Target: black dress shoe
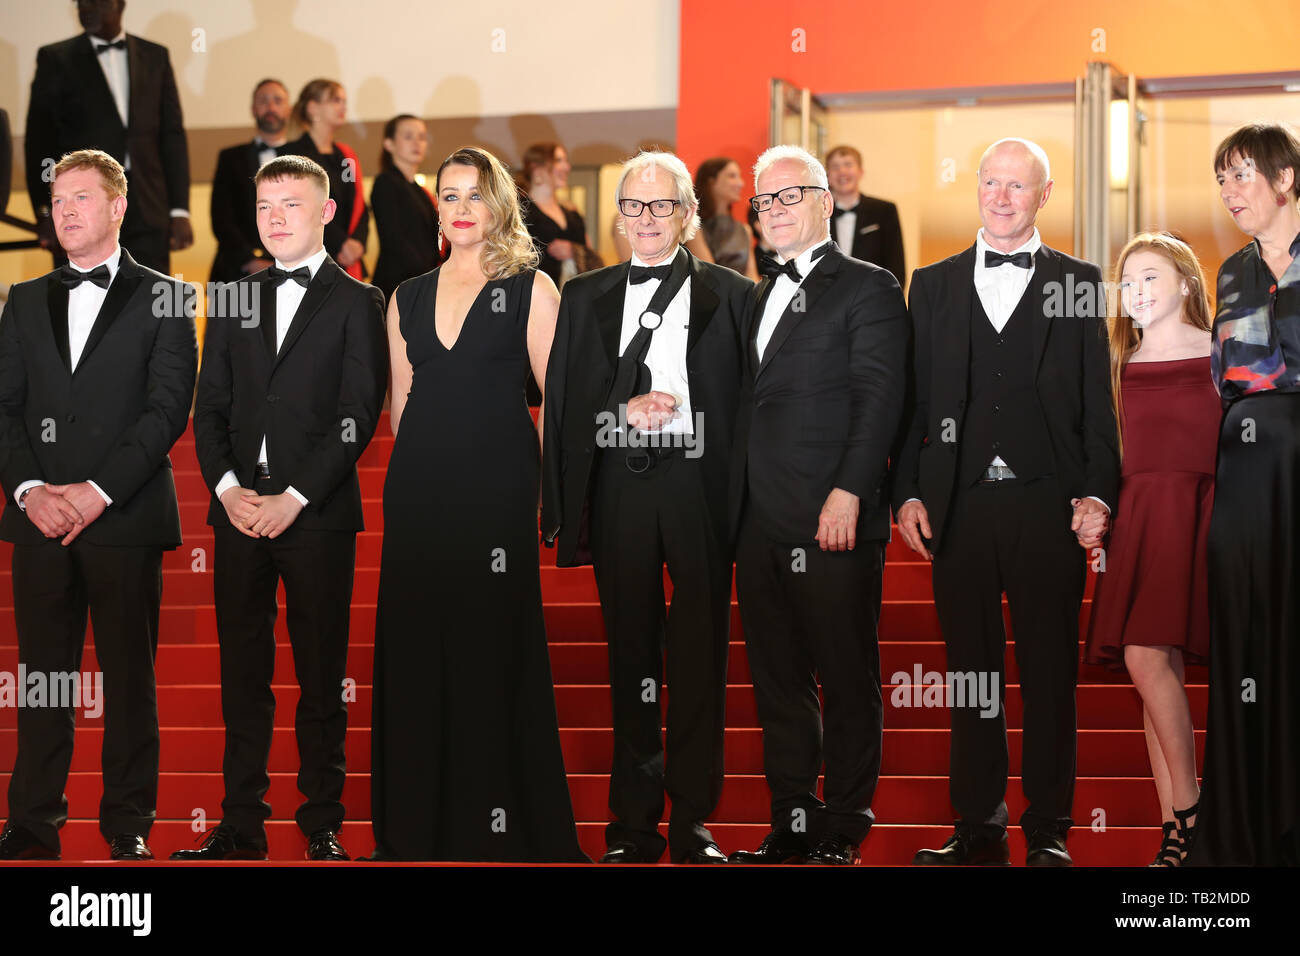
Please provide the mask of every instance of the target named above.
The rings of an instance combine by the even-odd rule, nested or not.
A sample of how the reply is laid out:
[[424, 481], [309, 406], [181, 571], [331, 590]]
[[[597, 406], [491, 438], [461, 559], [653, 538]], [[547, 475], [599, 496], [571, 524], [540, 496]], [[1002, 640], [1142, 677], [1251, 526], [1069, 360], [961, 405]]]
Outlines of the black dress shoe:
[[1072, 860], [1066, 848], [1064, 839], [1049, 831], [1037, 831], [1027, 835], [1027, 845], [1026, 866], [1072, 867]]
[[803, 863], [809, 852], [809, 846], [806, 838], [788, 829], [775, 829], [769, 833], [755, 851], [740, 850], [732, 853], [729, 858], [729, 862], [735, 864], [794, 864]]
[[172, 853], [169, 858], [174, 861], [264, 860], [267, 858], [267, 850], [246, 840], [232, 827], [222, 824], [209, 831], [201, 847], [195, 850], [179, 850]]
[[110, 859], [115, 860], [153, 860], [154, 856], [143, 837], [130, 834], [120, 834], [113, 837], [110, 843]]
[[833, 834], [822, 837], [806, 858], [806, 862], [810, 864], [833, 865], [852, 865], [857, 863], [860, 858], [858, 844], [842, 836]]
[[600, 863], [620, 864], [625, 863], [635, 864], [653, 862], [648, 860], [636, 844], [629, 842], [618, 842], [608, 847], [606, 852], [600, 859]]
[[728, 857], [720, 851], [716, 844], [711, 842], [696, 847], [687, 854], [674, 862], [689, 864], [724, 864], [728, 863]]
[[306, 856], [307, 860], [320, 861], [349, 861], [350, 857], [338, 841], [335, 832], [327, 828], [323, 828], [310, 835]]
[[913, 865], [991, 865], [996, 866], [1009, 865], [1010, 860], [1009, 847], [1005, 832], [998, 838], [979, 836], [959, 828], [940, 850], [922, 849], [914, 856]]
[[59, 853], [40, 842], [33, 834], [9, 821], [0, 834], [0, 860], [59, 860]]

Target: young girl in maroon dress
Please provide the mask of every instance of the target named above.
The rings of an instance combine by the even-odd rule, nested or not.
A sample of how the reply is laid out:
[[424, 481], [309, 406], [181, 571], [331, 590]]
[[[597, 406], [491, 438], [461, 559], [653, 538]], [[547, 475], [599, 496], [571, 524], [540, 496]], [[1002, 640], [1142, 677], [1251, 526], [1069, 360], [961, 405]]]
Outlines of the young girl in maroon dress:
[[1182, 866], [1192, 831], [1199, 797], [1193, 727], [1184, 682], [1184, 663], [1203, 664], [1208, 656], [1209, 621], [1207, 551], [1221, 405], [1210, 374], [1211, 318], [1202, 268], [1188, 245], [1169, 234], [1136, 235], [1121, 251], [1116, 269], [1121, 285], [1120, 308], [1110, 330], [1112, 388], [1121, 434], [1123, 458], [1119, 498], [1093, 600], [1085, 660], [1126, 669], [1142, 698], [1146, 744], [1162, 814], [1164, 839], [1152, 866]]

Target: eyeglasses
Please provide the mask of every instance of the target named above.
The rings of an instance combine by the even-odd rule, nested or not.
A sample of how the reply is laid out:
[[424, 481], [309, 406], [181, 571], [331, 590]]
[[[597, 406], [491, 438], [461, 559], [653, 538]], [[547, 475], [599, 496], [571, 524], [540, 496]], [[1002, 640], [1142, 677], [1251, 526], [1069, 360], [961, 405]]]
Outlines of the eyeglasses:
[[763, 212], [771, 209], [775, 200], [779, 199], [784, 206], [794, 206], [803, 200], [805, 191], [812, 189], [824, 191], [824, 187], [816, 186], [792, 186], [775, 193], [761, 194], [754, 196], [750, 201], [752, 208], [757, 212]]
[[664, 218], [673, 215], [677, 206], [682, 204], [678, 200], [662, 199], [648, 202], [632, 199], [620, 199], [618, 203], [618, 208], [623, 215], [629, 218], [635, 218], [640, 216], [644, 208], [648, 205], [652, 215], [656, 218]]

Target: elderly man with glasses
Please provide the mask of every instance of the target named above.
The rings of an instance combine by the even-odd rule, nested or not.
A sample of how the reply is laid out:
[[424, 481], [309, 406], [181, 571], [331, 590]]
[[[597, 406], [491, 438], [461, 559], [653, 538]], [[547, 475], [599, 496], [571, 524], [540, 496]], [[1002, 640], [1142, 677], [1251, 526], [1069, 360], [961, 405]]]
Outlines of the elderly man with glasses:
[[[625, 164], [617, 190], [620, 224], [632, 247], [631, 261], [577, 276], [564, 289], [545, 387], [542, 532], [548, 545], [558, 544], [557, 566], [594, 565], [608, 643], [614, 743], [604, 863], [655, 863], [666, 843], [658, 830], [668, 792], [672, 804], [667, 843], [673, 863], [726, 863], [704, 822], [718, 802], [723, 782], [724, 713], [732, 556], [728, 536], [729, 458], [741, 376], [740, 325], [753, 283], [729, 269], [696, 260], [684, 247], [700, 226], [691, 177], [682, 161], [669, 153], [643, 152]], [[665, 649], [671, 698], [666, 716], [668, 761], [660, 731]], [[672, 581], [672, 603], [665, 614], [664, 567]]]
[[[751, 202], [782, 268], [757, 286], [745, 323], [744, 374], [734, 449], [731, 502], [736, 541], [736, 578], [742, 623], [764, 744], [765, 773], [771, 793], [771, 831], [756, 850], [732, 854], [732, 863], [857, 863], [860, 845], [874, 819], [870, 807], [880, 770], [883, 712], [877, 635], [885, 544], [890, 534], [887, 464], [904, 405], [908, 321], [899, 282], [887, 270], [848, 257], [829, 240], [832, 197], [822, 163], [797, 146], [774, 146], [755, 165], [757, 195]], [[824, 763], [824, 800], [817, 796], [817, 782]]]

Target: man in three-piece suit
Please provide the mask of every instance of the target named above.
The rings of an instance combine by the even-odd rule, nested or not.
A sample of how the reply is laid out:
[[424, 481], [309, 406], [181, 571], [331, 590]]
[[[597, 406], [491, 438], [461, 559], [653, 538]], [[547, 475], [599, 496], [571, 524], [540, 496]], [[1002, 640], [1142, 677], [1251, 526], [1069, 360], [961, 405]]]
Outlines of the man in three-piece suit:
[[[179, 515], [168, 451], [187, 426], [195, 378], [196, 348], [191, 291], [177, 281], [138, 265], [117, 239], [127, 207], [127, 181], [121, 166], [103, 151], [87, 150], [65, 155], [55, 167], [49, 205], [68, 264], [39, 279], [14, 285], [0, 321], [0, 478], [5, 500], [0, 537], [13, 543], [13, 591], [20, 664], [31, 676], [79, 673], [89, 611], [106, 702], [100, 827], [114, 859], [150, 859], [146, 840], [155, 817], [159, 759], [159, 735], [154, 673], [162, 582], [162, 552], [182, 543]], [[68, 817], [64, 789], [73, 749], [75, 708], [52, 702], [18, 711], [18, 752], [9, 789], [9, 820], [0, 838], [0, 859], [57, 859], [60, 828]]]
[[86, 33], [39, 49], [28, 109], [25, 144], [26, 176], [41, 244], [52, 251], [57, 265], [65, 260], [49, 205], [49, 170], [61, 154], [89, 147], [107, 152], [125, 167], [131, 195], [120, 238], [139, 263], [163, 273], [169, 272], [169, 250], [185, 249], [194, 242], [188, 214], [190, 183], [187, 144], [178, 92], [166, 48], [122, 31], [123, 0], [77, 0], [78, 16]]
[[[824, 168], [799, 147], [777, 146], [762, 154], [755, 167], [758, 212], [763, 233], [780, 258], [781, 272], [761, 282], [751, 297], [745, 336], [746, 369], [737, 421], [731, 492], [738, 598], [764, 745], [764, 768], [771, 795], [771, 831], [757, 850], [733, 853], [732, 862], [852, 864], [873, 820], [870, 805], [881, 767], [882, 711], [877, 634], [885, 547], [890, 531], [886, 478], [889, 453], [903, 409], [908, 328], [900, 285], [887, 270], [848, 257], [830, 242], [827, 226], [833, 211]], [[824, 802], [817, 797], [817, 779], [825, 759]], [[818, 697], [818, 679], [825, 699], [824, 720]]]
[[211, 201], [211, 223], [218, 245], [210, 273], [212, 282], [232, 282], [270, 266], [272, 258], [262, 245], [256, 221], [254, 176], [260, 167], [276, 157], [287, 140], [286, 130], [291, 106], [287, 89], [278, 79], [264, 79], [254, 88], [251, 109], [258, 133], [251, 142], [229, 147], [220, 152], [212, 182]]
[[901, 286], [904, 282], [905, 266], [903, 243], [898, 212], [894, 203], [860, 193], [859, 186], [863, 173], [860, 152], [852, 146], [842, 145], [831, 150], [826, 156], [826, 169], [834, 203], [830, 231], [831, 237], [846, 255], [885, 268], [893, 274]]
[[[683, 246], [699, 228], [694, 189], [686, 166], [672, 154], [649, 152], [626, 162], [616, 193], [623, 227], [633, 250], [631, 261], [579, 276], [565, 286], [546, 380], [542, 528], [547, 544], [558, 543], [557, 566], [594, 565], [608, 643], [614, 738], [605, 863], [654, 863], [666, 847], [658, 830], [667, 792], [672, 802], [667, 844], [673, 863], [726, 863], [704, 822], [716, 806], [723, 784], [724, 715], [731, 570], [727, 507], [729, 453], [740, 379], [739, 325], [751, 283], [731, 270], [698, 261]], [[659, 696], [666, 647], [668, 688], [666, 769]], [[672, 604], [665, 617], [664, 565], [673, 583]]]
[[[1020, 820], [1027, 841], [1027, 865], [1066, 866], [1072, 862], [1066, 847], [1075, 777], [1078, 626], [1085, 581], [1085, 546], [1101, 537], [1118, 488], [1117, 432], [1111, 401], [1104, 301], [1097, 267], [1044, 246], [1034, 223], [1053, 188], [1046, 154], [1032, 142], [1009, 138], [991, 145], [981, 160], [977, 193], [983, 226], [972, 248], [914, 273], [909, 300], [915, 340], [911, 413], [896, 466], [893, 492], [899, 530], [911, 548], [933, 562], [934, 597], [951, 673], [991, 678], [1001, 696], [1006, 688], [1002, 593], [1006, 593], [1014, 632], [1023, 706], [1023, 784], [1028, 806]], [[953, 696], [949, 792], [959, 820], [944, 848], [917, 852], [917, 864], [1005, 864], [1010, 857], [1006, 838], [1008, 751], [1004, 708], [991, 717], [982, 703]]]
[[274, 668], [277, 583], [284, 580], [288, 629], [300, 691], [295, 723], [300, 759], [298, 786], [305, 798], [295, 817], [307, 839], [309, 860], [347, 860], [336, 834], [344, 818], [346, 708], [343, 695], [357, 532], [364, 529], [356, 462], [375, 431], [385, 395], [388, 364], [381, 292], [350, 277], [324, 252], [323, 229], [335, 211], [325, 171], [306, 157], [282, 156], [263, 166], [256, 175], [257, 221], [262, 244], [274, 257], [274, 266], [225, 287], [210, 305], [194, 418], [197, 458], [212, 495], [208, 518], [215, 537], [214, 595], [220, 648], [223, 714], [226, 725], [223, 820], [199, 849], [174, 852], [173, 860], [264, 859], [268, 848], [264, 824], [272, 809], [265, 801], [275, 702], [271, 687]]

